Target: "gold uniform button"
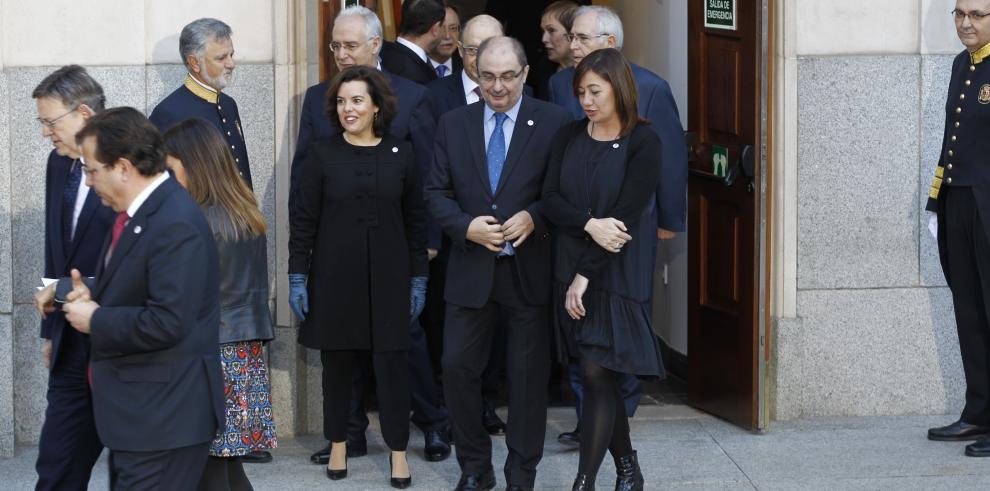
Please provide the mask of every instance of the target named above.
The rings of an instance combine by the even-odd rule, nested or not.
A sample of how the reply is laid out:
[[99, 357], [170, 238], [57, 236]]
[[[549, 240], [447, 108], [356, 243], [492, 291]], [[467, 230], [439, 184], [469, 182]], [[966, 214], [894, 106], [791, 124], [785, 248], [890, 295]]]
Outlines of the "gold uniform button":
[[965, 83], [966, 87], [967, 86], [971, 85], [971, 81], [970, 80], [966, 80]]
[[952, 135], [951, 137], [951, 141], [955, 142], [957, 139], [955, 135]]
[[953, 178], [949, 177], [946, 182], [949, 184], [953, 183], [952, 182], [952, 179]]
[[954, 156], [954, 152], [951, 150], [949, 150], [948, 153], [949, 157]]
[[956, 114], [961, 113], [962, 110], [961, 107], [957, 107], [956, 110]]
[[958, 128], [960, 127], [960, 122], [956, 121], [954, 124], [955, 127]]
[[969, 71], [975, 71], [975, 65], [970, 65], [969, 69], [971, 70]]
[[227, 131], [227, 135], [230, 136], [231, 136], [231, 132], [229, 131]]
[[953, 168], [953, 166], [951, 163], [947, 165], [947, 169], [950, 170], [954, 169]]
[[960, 99], [965, 99], [965, 94], [960, 94], [960, 98], [959, 96]]

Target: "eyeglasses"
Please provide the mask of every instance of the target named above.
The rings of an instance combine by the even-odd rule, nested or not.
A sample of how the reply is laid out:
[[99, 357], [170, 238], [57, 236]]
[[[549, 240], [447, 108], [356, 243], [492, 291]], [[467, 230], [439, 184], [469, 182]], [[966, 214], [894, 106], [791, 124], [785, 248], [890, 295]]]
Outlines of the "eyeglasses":
[[330, 48], [331, 52], [354, 52], [363, 45], [361, 43], [353, 42], [347, 42], [343, 43], [337, 42], [330, 42]]
[[582, 34], [584, 33], [577, 34], [573, 34], [569, 33], [565, 35], [567, 41], [572, 42], [576, 39], [583, 45], [587, 45], [592, 39], [609, 36], [610, 34], [605, 33], [594, 35]]
[[462, 42], [458, 41], [457, 43], [460, 48], [463, 49], [466, 55], [473, 56], [477, 55], [479, 47], [475, 46], [464, 45]]
[[56, 126], [57, 122], [77, 110], [79, 106], [77, 105], [65, 113], [53, 119], [49, 120], [42, 118], [36, 118], [39, 123], [40, 124], [52, 129]]
[[506, 72], [500, 75], [496, 75], [488, 72], [484, 72], [479, 75], [479, 78], [482, 84], [489, 85], [494, 84], [496, 80], [500, 80], [504, 84], [508, 84], [510, 83], [522, 75], [525, 70], [525, 67], [516, 72]]
[[960, 22], [968, 17], [971, 22], [976, 22], [982, 20], [987, 17], [990, 16], [990, 12], [981, 12], [975, 11], [967, 12], [957, 9], [955, 9], [950, 12], [953, 14], [955, 21]]

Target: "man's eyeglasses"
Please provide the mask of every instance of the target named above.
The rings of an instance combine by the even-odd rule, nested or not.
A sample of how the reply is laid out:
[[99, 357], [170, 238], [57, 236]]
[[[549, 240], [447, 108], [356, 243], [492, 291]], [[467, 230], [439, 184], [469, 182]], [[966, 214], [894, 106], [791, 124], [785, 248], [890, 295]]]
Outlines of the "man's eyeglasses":
[[65, 113], [55, 118], [50, 120], [43, 118], [36, 118], [38, 122], [42, 125], [47, 127], [53, 130], [57, 122], [77, 110], [79, 106], [77, 105]]
[[508, 84], [510, 83], [522, 75], [525, 70], [525, 67], [516, 72], [506, 72], [500, 75], [496, 75], [488, 72], [483, 72], [479, 74], [479, 78], [482, 84], [489, 85], [494, 84], [496, 80], [500, 80], [504, 84]]
[[981, 12], [975, 11], [967, 12], [957, 9], [951, 11], [955, 21], [959, 22], [963, 21], [967, 17], [973, 22], [982, 20], [988, 16], [990, 16], [990, 12]]
[[460, 48], [463, 49], [466, 55], [473, 56], [477, 55], [479, 47], [475, 46], [464, 45], [462, 42], [458, 41], [457, 43]]
[[582, 34], [584, 33], [574, 34], [569, 33], [564, 36], [570, 42], [574, 42], [572, 41], [577, 40], [583, 45], [587, 45], [592, 39], [596, 39], [602, 37], [606, 37], [611, 34], [604, 33], [595, 35]]
[[361, 47], [361, 43], [353, 42], [347, 42], [343, 43], [337, 42], [330, 42], [330, 48], [331, 52], [353, 52]]

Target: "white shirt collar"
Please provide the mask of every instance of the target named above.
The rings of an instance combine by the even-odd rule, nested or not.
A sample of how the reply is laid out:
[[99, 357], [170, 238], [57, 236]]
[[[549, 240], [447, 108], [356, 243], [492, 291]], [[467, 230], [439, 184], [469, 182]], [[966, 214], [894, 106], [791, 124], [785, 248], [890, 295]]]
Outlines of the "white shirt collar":
[[412, 50], [423, 62], [428, 62], [428, 58], [427, 54], [423, 48], [413, 42], [401, 37], [397, 37], [396, 42], [405, 46]]
[[140, 208], [153, 192], [156, 189], [167, 180], [168, 180], [170, 175], [168, 171], [164, 171], [143, 190], [135, 198], [126, 210], [128, 217], [134, 217]]
[[480, 96], [474, 94], [474, 89], [479, 86], [476, 82], [469, 77], [465, 70], [461, 70], [461, 77], [464, 88], [465, 99], [470, 101], [472, 97], [478, 97], [480, 101]]
[[435, 69], [439, 66], [443, 65], [447, 68], [446, 72], [447, 76], [454, 74], [453, 73], [453, 62], [452, 64], [453, 56], [445, 62], [439, 62], [429, 57], [429, 61], [432, 67]]

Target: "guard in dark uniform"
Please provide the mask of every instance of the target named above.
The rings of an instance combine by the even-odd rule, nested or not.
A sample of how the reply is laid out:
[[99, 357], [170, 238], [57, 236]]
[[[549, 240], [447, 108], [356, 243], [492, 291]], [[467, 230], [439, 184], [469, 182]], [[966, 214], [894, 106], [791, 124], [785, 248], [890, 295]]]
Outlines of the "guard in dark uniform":
[[253, 187], [247, 150], [237, 105], [234, 99], [222, 92], [229, 81], [235, 65], [232, 58], [231, 28], [219, 20], [206, 18], [194, 21], [184, 28], [180, 37], [180, 52], [189, 72], [183, 84], [158, 104], [148, 118], [163, 132], [177, 123], [190, 118], [201, 118], [215, 125], [226, 139], [239, 170], [249, 187]]
[[947, 426], [928, 430], [928, 439], [942, 441], [979, 440], [966, 447], [966, 455], [982, 457], [990, 456], [990, 325], [990, 239], [990, 166], [986, 162], [990, 149], [990, 60], [990, 2], [983, 0], [957, 0], [953, 13], [958, 35], [967, 49], [955, 57], [948, 93], [943, 143], [933, 183], [930, 189], [927, 209], [937, 215], [937, 239], [941, 266], [952, 295], [966, 385], [965, 406], [959, 420]]

